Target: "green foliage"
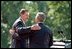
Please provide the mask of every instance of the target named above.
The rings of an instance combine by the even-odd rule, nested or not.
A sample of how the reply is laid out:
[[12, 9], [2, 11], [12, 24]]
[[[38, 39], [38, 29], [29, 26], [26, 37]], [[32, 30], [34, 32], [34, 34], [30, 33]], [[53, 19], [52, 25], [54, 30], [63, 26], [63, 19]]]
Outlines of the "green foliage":
[[45, 21], [45, 24], [49, 26], [52, 30], [54, 37], [58, 39], [61, 38], [62, 38], [58, 33], [59, 30], [62, 30], [64, 33], [65, 37], [63, 38], [67, 39], [71, 39], [71, 1], [29, 1], [31, 2], [23, 1], [1, 1], [1, 47], [4, 48], [8, 48], [9, 46], [8, 41], [9, 43], [9, 37], [8, 39], [9, 35], [9, 31], [8, 33], [9, 30], [12, 26], [15, 20], [20, 16], [19, 13], [20, 9], [24, 8], [29, 10], [30, 14], [30, 17], [27, 23], [28, 26], [32, 25], [33, 23], [34, 25], [34, 19], [36, 15], [37, 12], [40, 11], [44, 12], [45, 13], [47, 17]]

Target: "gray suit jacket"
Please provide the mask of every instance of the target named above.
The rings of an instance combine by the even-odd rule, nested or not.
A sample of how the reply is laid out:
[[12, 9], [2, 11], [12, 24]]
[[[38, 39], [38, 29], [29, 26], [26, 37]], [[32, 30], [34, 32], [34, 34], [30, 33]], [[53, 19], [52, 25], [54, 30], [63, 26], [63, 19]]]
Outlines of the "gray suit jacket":
[[[26, 41], [28, 37], [28, 34], [27, 33], [31, 31], [30, 27], [25, 27], [25, 23], [24, 25], [20, 18], [18, 18], [14, 23], [12, 27], [13, 27], [14, 30], [19, 29], [23, 30], [22, 29], [22, 27], [24, 32], [17, 32], [15, 30], [15, 32], [12, 36], [12, 41], [11, 48], [26, 48]], [[16, 36], [16, 33], [19, 35], [20, 36]]]

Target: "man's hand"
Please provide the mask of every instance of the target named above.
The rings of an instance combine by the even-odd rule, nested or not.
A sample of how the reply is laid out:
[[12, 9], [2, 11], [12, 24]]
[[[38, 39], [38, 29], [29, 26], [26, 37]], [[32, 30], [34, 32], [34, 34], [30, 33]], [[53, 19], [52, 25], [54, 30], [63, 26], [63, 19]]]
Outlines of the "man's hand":
[[10, 29], [9, 31], [11, 35], [18, 36], [18, 34], [14, 32], [16, 31], [14, 29]]
[[12, 36], [15, 32], [15, 30], [14, 29], [10, 29], [9, 32]]
[[31, 26], [31, 30], [40, 30], [42, 28], [37, 24]]
[[18, 33], [16, 33], [14, 29], [10, 29], [9, 31], [10, 33], [14, 39], [18, 39], [19, 40], [20, 39]]

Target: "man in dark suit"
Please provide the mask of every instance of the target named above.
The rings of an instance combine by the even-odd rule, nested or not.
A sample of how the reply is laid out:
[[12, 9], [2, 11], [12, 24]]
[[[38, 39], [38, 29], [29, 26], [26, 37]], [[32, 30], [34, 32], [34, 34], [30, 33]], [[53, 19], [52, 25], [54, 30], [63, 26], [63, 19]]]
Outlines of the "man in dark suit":
[[[46, 17], [43, 12], [39, 12], [39, 14], [38, 12], [35, 18], [36, 25], [38, 25], [42, 28], [39, 30], [32, 30], [30, 31], [28, 37], [29, 35], [29, 39], [30, 43], [29, 41], [29, 47], [32, 48], [50, 48], [51, 45], [52, 47], [53, 41], [53, 36], [52, 32], [49, 27], [44, 24], [44, 21]], [[18, 29], [17, 32], [24, 32], [24, 31], [23, 27], [22, 29]]]
[[[15, 21], [12, 27], [12, 29], [10, 29], [10, 34], [12, 35], [12, 39], [11, 48], [27, 48], [27, 47], [28, 34], [26, 34], [32, 30], [39, 30], [40, 28], [40, 27], [35, 25], [28, 27], [27, 27], [25, 23], [27, 20], [29, 16], [29, 14], [28, 10], [24, 9], [21, 9], [20, 13], [20, 17]], [[16, 31], [18, 27], [20, 29], [22, 30], [22, 28], [24, 32], [18, 32]]]

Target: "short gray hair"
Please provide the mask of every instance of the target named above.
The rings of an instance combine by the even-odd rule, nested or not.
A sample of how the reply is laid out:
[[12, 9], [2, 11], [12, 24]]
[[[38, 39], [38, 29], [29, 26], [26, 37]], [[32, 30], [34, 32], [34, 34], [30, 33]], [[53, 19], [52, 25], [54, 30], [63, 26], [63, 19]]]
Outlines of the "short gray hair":
[[44, 13], [42, 12], [38, 12], [36, 16], [39, 21], [42, 22], [46, 19], [46, 17]]

